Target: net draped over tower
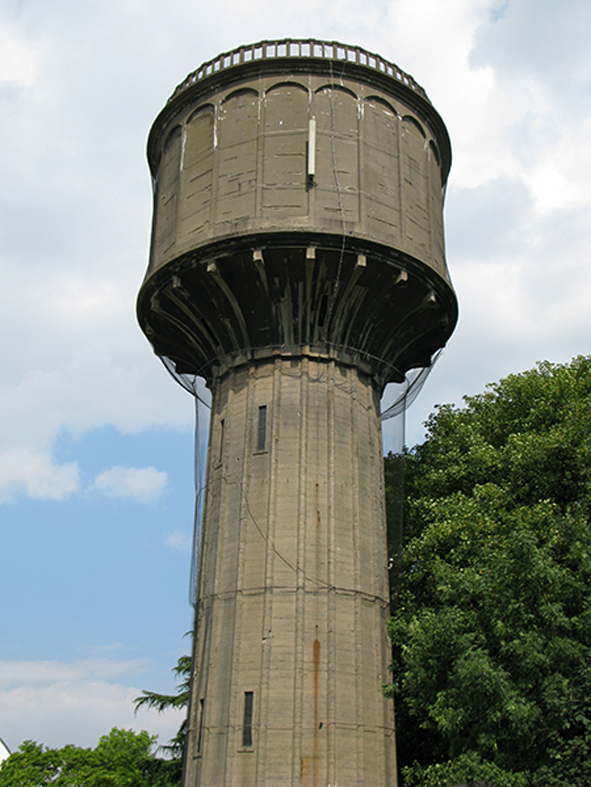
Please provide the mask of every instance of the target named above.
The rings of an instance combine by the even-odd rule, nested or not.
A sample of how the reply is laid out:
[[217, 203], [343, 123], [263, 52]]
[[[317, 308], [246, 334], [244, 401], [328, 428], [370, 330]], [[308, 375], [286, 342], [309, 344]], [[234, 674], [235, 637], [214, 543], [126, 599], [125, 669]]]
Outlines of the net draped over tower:
[[457, 305], [445, 263], [442, 206], [451, 155], [446, 127], [421, 88], [396, 66], [357, 47], [325, 42], [287, 40], [242, 47], [203, 65], [179, 86], [151, 128], [148, 156], [154, 182], [154, 220], [149, 268], [138, 299], [139, 322], [157, 352], [178, 375], [202, 376], [212, 391], [212, 410], [198, 582], [185, 787], [319, 785], [387, 787], [396, 780], [393, 707], [380, 693], [390, 659], [385, 623], [388, 612], [387, 560], [379, 400], [387, 382], [402, 382], [410, 369], [429, 366], [433, 354], [445, 344], [457, 321]]

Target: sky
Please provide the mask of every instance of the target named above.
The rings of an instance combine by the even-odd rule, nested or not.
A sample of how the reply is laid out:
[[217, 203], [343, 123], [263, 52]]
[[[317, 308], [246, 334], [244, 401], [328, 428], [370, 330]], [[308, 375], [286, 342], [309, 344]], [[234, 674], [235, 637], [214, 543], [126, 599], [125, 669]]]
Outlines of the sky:
[[[167, 375], [135, 322], [135, 300], [147, 263], [152, 196], [144, 148], [149, 127], [176, 85], [201, 63], [239, 45], [267, 38], [312, 37], [360, 45], [398, 64], [423, 86], [446, 123], [452, 140], [453, 160], [445, 211], [448, 264], [460, 304], [460, 323], [407, 417], [407, 445], [424, 439], [424, 422], [436, 404], [456, 403], [506, 375], [532, 368], [540, 359], [561, 363], [591, 351], [591, 6], [588, 0], [381, 0], [219, 1], [157, 0], [0, 0], [0, 549], [0, 736], [13, 751], [26, 738], [54, 746], [92, 746], [114, 726], [147, 730], [166, 743], [180, 723], [179, 713], [133, 712], [133, 699], [144, 689], [165, 692], [175, 689], [171, 669], [190, 644], [184, 636], [193, 624], [188, 600], [193, 514], [194, 400]], [[392, 425], [385, 423], [385, 448], [392, 445]]]

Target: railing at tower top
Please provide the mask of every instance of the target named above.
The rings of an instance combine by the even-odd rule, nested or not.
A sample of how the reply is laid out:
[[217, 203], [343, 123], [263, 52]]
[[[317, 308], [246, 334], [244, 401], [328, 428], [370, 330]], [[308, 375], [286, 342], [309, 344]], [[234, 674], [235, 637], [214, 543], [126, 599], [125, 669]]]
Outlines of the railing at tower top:
[[283, 39], [272, 41], [261, 41], [251, 45], [242, 46], [222, 54], [203, 64], [178, 85], [168, 101], [175, 99], [179, 94], [207, 77], [233, 67], [257, 61], [281, 58], [305, 58], [329, 60], [363, 66], [395, 79], [428, 101], [425, 91], [411, 76], [403, 71], [396, 65], [375, 54], [358, 47], [334, 42], [321, 41], [314, 39]]

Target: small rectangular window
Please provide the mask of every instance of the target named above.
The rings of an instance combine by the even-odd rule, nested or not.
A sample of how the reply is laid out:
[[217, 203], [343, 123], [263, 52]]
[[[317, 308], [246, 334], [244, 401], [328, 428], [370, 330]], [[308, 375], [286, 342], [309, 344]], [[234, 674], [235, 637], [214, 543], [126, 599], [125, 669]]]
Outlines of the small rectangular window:
[[244, 698], [244, 713], [243, 726], [242, 743], [243, 747], [252, 747], [253, 743], [252, 734], [253, 700], [253, 691], [246, 691]]
[[259, 406], [258, 425], [257, 448], [258, 451], [264, 451], [266, 447], [266, 438], [267, 416], [267, 406]]
[[221, 419], [220, 424], [219, 452], [218, 453], [218, 462], [221, 463], [223, 455], [224, 433], [224, 429], [225, 423], [224, 419]]

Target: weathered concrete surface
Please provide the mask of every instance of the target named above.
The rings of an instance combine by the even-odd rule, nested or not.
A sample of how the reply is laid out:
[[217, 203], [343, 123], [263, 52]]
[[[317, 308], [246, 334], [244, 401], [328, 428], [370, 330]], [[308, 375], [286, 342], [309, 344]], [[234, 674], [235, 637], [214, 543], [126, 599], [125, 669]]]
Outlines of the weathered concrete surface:
[[[388, 594], [381, 435], [377, 396], [370, 379], [334, 362], [304, 358], [296, 360], [277, 359], [273, 362], [240, 367], [221, 378], [214, 393], [197, 617], [196, 644], [187, 784], [214, 787], [351, 786], [392, 787], [396, 782], [393, 704], [382, 697], [381, 686], [388, 678], [389, 647], [385, 627]], [[243, 746], [245, 692], [254, 692], [252, 746]], [[260, 406], [268, 408], [264, 450], [258, 449], [258, 415]]]
[[[341, 234], [345, 222], [349, 233], [401, 249], [447, 276], [444, 254], [441, 192], [445, 181], [440, 162], [440, 147], [449, 144], [438, 129], [400, 98], [381, 86], [369, 85], [345, 76], [336, 81], [329, 76], [286, 72], [247, 78], [195, 97], [156, 123], [152, 135], [152, 166], [160, 181], [155, 216], [155, 237], [150, 272], [190, 249], [223, 237], [289, 229]], [[307, 188], [308, 145], [315, 145], [314, 186]], [[311, 133], [310, 118], [315, 120], [315, 131]]]

